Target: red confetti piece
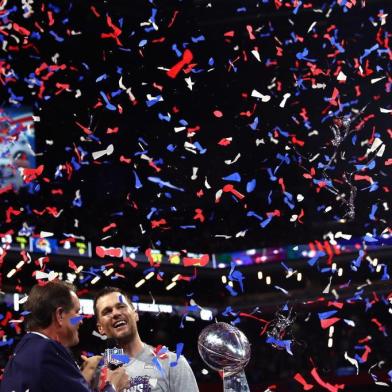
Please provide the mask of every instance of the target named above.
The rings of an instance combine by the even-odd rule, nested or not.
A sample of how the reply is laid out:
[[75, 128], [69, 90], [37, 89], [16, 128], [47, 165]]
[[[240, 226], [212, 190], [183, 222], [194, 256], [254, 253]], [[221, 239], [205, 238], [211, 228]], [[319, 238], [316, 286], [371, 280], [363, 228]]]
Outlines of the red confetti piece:
[[96, 252], [97, 256], [102, 258], [106, 256], [121, 258], [123, 254], [123, 252], [121, 248], [109, 247], [108, 248], [101, 246], [97, 246], [96, 248]]
[[12, 313], [8, 311], [7, 311], [5, 316], [4, 317], [2, 321], [1, 319], [0, 325], [4, 326], [3, 327], [7, 325], [10, 319], [11, 321], [12, 317]]
[[129, 164], [133, 161], [132, 160], [131, 158], [127, 158], [122, 155], [121, 155], [119, 159], [121, 163], [122, 162], [125, 162], [123, 163]]
[[165, 219], [161, 219], [159, 220], [152, 220], [151, 222], [151, 226], [153, 229], [161, 226], [167, 224], [167, 221]]
[[70, 258], [68, 261], [68, 264], [69, 268], [74, 269], [72, 270], [76, 271], [78, 267], [77, 266]]
[[13, 190], [13, 188], [12, 184], [9, 184], [7, 185], [2, 188], [0, 188], [0, 195], [4, 193], [6, 193], [12, 190]]
[[260, 332], [259, 336], [261, 336], [267, 331], [269, 324], [270, 326], [271, 321], [268, 321], [261, 318], [259, 318], [253, 315], [248, 313], [240, 312], [239, 315], [241, 317], [245, 317], [249, 318], [254, 319], [264, 324], [265, 324], [261, 331]]
[[104, 227], [102, 230], [103, 233], [105, 233], [110, 230], [117, 227], [116, 223], [113, 223], [109, 224], [110, 225]]
[[121, 42], [118, 37], [121, 35], [122, 31], [120, 28], [114, 25], [110, 16], [108, 14], [106, 19], [108, 27], [112, 29], [112, 32], [110, 33], [103, 33], [101, 34], [101, 38], [113, 38], [118, 46], [123, 46]]
[[231, 144], [231, 138], [224, 138], [222, 139], [217, 143], [222, 146], [227, 146]]
[[301, 220], [302, 216], [303, 218], [305, 214], [303, 209], [301, 208], [300, 214], [299, 215], [297, 219], [299, 223], [303, 224], [305, 223]]
[[207, 254], [205, 254], [198, 258], [188, 257], [184, 257], [183, 260], [183, 265], [186, 267], [193, 266], [197, 266], [204, 267], [209, 263], [210, 259], [209, 255]]
[[311, 374], [318, 384], [324, 388], [331, 392], [338, 392], [340, 388], [341, 389], [344, 389], [345, 385], [344, 384], [336, 385], [332, 385], [327, 382], [323, 381], [318, 374], [317, 369], [315, 368], [313, 368], [311, 372]]
[[172, 27], [174, 23], [179, 12], [178, 10], [175, 10], [172, 18], [168, 26], [170, 28]]
[[178, 74], [185, 66], [186, 65], [190, 64], [193, 59], [193, 55], [191, 51], [188, 49], [186, 49], [183, 54], [182, 60], [180, 61], [175, 65], [168, 71], [167, 70], [167, 75], [171, 78], [176, 78]]
[[253, 27], [251, 25], [247, 25], [246, 28], [248, 32], [250, 40], [255, 40], [256, 38], [253, 33]]
[[309, 390], [313, 388], [314, 386], [312, 384], [308, 384], [304, 378], [300, 373], [296, 373], [294, 377], [294, 379], [298, 382], [303, 385], [303, 389], [305, 390]]
[[222, 192], [230, 192], [235, 196], [240, 199], [243, 199], [245, 196], [236, 190], [232, 184], [228, 184], [224, 186], [222, 190], [224, 191]]
[[138, 263], [134, 260], [128, 257], [126, 258], [124, 258], [124, 262], [129, 264], [134, 268], [136, 268], [138, 265]]
[[332, 325], [341, 320], [339, 319], [341, 318], [333, 317], [332, 318], [320, 320], [321, 326], [324, 329], [328, 328]]
[[16, 210], [12, 207], [9, 207], [6, 211], [6, 223], [11, 223], [12, 219], [12, 216], [17, 216], [21, 214], [22, 212], [18, 210]]
[[41, 175], [44, 169], [44, 165], [41, 165], [37, 167], [39, 168], [33, 169], [35, 168], [20, 168], [20, 171], [24, 182], [27, 183], [31, 182]]
[[368, 358], [368, 356], [372, 351], [371, 347], [367, 345], [365, 345], [365, 350], [361, 357], [361, 358], [363, 362], [367, 362]]
[[333, 301], [335, 302], [329, 301], [328, 303], [328, 307], [331, 306], [333, 306], [339, 309], [342, 309], [344, 305], [344, 303], [340, 302]]
[[113, 134], [118, 133], [119, 129], [119, 127], [111, 128], [109, 127], [106, 132], [108, 134]]
[[204, 217], [202, 209], [197, 209], [199, 208], [195, 209], [196, 215], [192, 218], [195, 220], [200, 220], [200, 222], [204, 222], [205, 221], [205, 217]]

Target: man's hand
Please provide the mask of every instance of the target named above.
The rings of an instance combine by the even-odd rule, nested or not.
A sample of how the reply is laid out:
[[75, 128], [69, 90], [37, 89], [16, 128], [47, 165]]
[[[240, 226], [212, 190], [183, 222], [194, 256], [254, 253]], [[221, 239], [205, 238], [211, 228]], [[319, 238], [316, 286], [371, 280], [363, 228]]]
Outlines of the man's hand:
[[129, 378], [125, 371], [125, 367], [122, 366], [112, 371], [108, 369], [107, 377], [107, 381], [113, 385], [116, 391], [117, 392], [119, 392], [128, 387], [129, 383]]
[[81, 357], [84, 362], [81, 366], [81, 371], [84, 377], [89, 384], [90, 384], [93, 378], [95, 372], [99, 363], [102, 359], [104, 357], [97, 355], [89, 357], [82, 355]]

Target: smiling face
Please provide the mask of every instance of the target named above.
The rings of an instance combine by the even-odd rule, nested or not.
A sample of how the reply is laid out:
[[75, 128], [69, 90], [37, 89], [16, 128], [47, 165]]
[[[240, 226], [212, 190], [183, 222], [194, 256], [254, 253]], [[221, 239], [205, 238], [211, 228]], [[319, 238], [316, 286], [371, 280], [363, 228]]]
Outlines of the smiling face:
[[120, 344], [129, 343], [137, 336], [137, 327], [138, 315], [130, 302], [121, 293], [115, 292], [111, 292], [99, 298], [96, 304], [97, 315], [97, 325], [99, 333], [108, 337], [116, 339]]

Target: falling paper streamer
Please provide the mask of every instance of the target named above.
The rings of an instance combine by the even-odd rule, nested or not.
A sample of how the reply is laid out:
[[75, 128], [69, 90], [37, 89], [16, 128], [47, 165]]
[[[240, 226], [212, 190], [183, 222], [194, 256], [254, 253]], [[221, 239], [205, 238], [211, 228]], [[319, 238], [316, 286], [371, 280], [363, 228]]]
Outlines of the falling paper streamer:
[[258, 90], [253, 90], [251, 94], [252, 97], [261, 99], [263, 103], [269, 102], [271, 100], [271, 96], [268, 95], [264, 95], [257, 91]]
[[351, 364], [354, 366], [355, 366], [357, 375], [359, 374], [359, 366], [358, 361], [348, 356], [347, 352], [344, 353], [344, 358]]
[[92, 153], [92, 156], [94, 160], [98, 159], [106, 155], [108, 156], [112, 154], [114, 151], [114, 146], [115, 145], [111, 144], [104, 150], [97, 151]]

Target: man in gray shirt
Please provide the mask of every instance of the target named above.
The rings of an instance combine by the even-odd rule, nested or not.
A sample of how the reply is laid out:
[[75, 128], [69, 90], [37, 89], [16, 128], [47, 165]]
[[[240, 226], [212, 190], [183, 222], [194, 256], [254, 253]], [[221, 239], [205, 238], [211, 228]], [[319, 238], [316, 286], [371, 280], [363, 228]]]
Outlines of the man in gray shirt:
[[[138, 314], [125, 293], [118, 288], [108, 287], [98, 293], [94, 302], [94, 309], [97, 320], [98, 331], [109, 338], [113, 338], [129, 357], [129, 362], [124, 366], [129, 378], [129, 386], [122, 392], [199, 392], [198, 387], [193, 373], [186, 359], [182, 355], [177, 359], [176, 354], [164, 348], [156, 349], [141, 341], [137, 328]], [[104, 380], [105, 368], [102, 372]]]

